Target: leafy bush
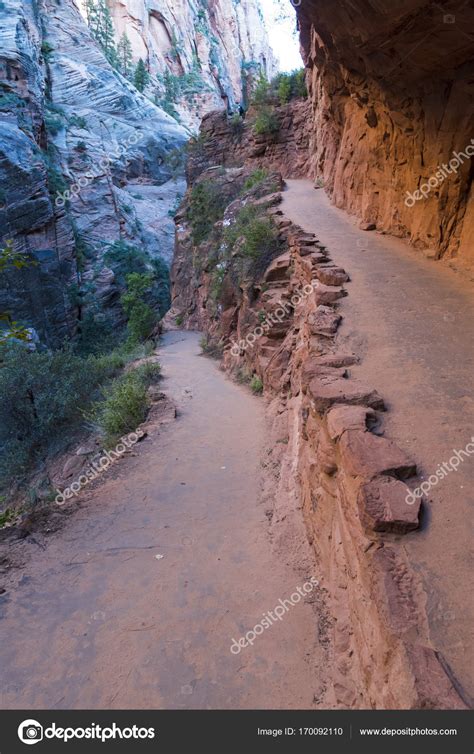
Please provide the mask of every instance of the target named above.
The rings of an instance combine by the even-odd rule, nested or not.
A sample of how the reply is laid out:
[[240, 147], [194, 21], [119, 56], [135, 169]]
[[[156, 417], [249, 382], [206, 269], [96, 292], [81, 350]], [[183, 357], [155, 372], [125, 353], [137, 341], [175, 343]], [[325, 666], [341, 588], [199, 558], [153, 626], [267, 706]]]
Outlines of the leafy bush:
[[117, 378], [103, 390], [103, 399], [95, 408], [92, 417], [103, 433], [106, 446], [114, 445], [123, 434], [131, 432], [136, 429], [138, 425], [144, 421], [148, 408], [147, 390], [148, 386], [160, 377], [160, 365], [156, 362], [146, 362], [135, 369], [124, 374]]
[[144, 297], [152, 286], [153, 280], [151, 275], [134, 272], [126, 276], [127, 292], [123, 294], [120, 300], [128, 320], [127, 327], [129, 335], [129, 339], [131, 343], [137, 343], [146, 340], [150, 335], [156, 323], [156, 315], [152, 308], [145, 302]]
[[143, 422], [146, 416], [148, 404], [147, 399], [147, 386], [146, 381], [137, 369], [117, 378], [104, 391], [104, 400], [97, 406], [94, 416], [97, 423], [104, 435], [104, 440], [106, 445], [114, 444], [122, 435], [136, 429], [139, 424]]
[[170, 302], [170, 290], [169, 271], [165, 262], [159, 257], [153, 257], [146, 251], [124, 241], [115, 241], [108, 249], [104, 255], [104, 262], [113, 269], [119, 286], [126, 287], [126, 276], [134, 272], [151, 276], [151, 284], [145, 300], [152, 308], [157, 310], [159, 317], [163, 316], [169, 308]]
[[46, 40], [42, 42], [41, 47], [41, 51], [45, 60], [49, 61], [51, 54], [54, 50], [54, 47]]
[[255, 119], [253, 126], [253, 130], [256, 135], [262, 135], [269, 136], [274, 135], [278, 132], [280, 127], [278, 119], [274, 111], [267, 107], [260, 110]]
[[19, 473], [25, 472], [28, 462], [49, 446], [52, 440], [57, 434], [80, 418], [82, 409], [90, 402], [91, 395], [100, 378], [100, 369], [93, 358], [82, 359], [69, 348], [54, 352], [29, 352], [21, 345], [13, 344], [2, 348], [0, 366], [0, 393], [9, 398], [0, 402], [0, 474], [8, 480]]
[[283, 105], [295, 98], [307, 97], [307, 92], [305, 80], [305, 72], [304, 68], [287, 73], [279, 73], [272, 81], [272, 86], [281, 104]]
[[87, 129], [87, 123], [86, 118], [82, 116], [72, 115], [69, 120], [69, 125], [80, 129], [83, 130]]
[[222, 218], [225, 207], [225, 203], [220, 190], [218, 186], [211, 181], [203, 181], [194, 185], [191, 193], [187, 217], [191, 225], [193, 242], [197, 245], [206, 239], [211, 231], [215, 223]]
[[277, 241], [277, 231], [275, 226], [270, 217], [264, 215], [264, 211], [261, 207], [253, 205], [247, 205], [241, 209], [236, 218], [235, 223], [225, 229], [224, 238], [229, 245], [233, 246], [238, 239], [243, 239], [240, 248], [241, 253], [245, 256], [255, 259], [265, 256], [275, 249]]
[[271, 87], [270, 83], [265, 76], [261, 74], [258, 79], [252, 93], [251, 103], [254, 107], [259, 108], [268, 105], [271, 98]]
[[200, 339], [199, 343], [202, 353], [213, 358], [219, 359], [222, 358], [223, 352], [223, 345], [218, 339], [212, 338], [207, 334]]
[[52, 164], [47, 164], [47, 183], [49, 192], [53, 196], [57, 194], [62, 194], [68, 189], [68, 185], [61, 172]]
[[285, 104], [290, 101], [291, 95], [291, 82], [290, 77], [286, 75], [282, 75], [279, 82], [278, 87], [278, 97], [281, 105]]
[[244, 130], [244, 121], [239, 112], [235, 112], [237, 113], [233, 113], [229, 120], [230, 129], [234, 137], [238, 140], [242, 138]]
[[256, 168], [249, 176], [244, 183], [244, 190], [249, 190], [260, 183], [264, 181], [268, 176], [268, 171], [263, 168]]
[[254, 394], [261, 394], [263, 391], [263, 383], [261, 379], [257, 376], [254, 376], [251, 381], [250, 384], [251, 389]]

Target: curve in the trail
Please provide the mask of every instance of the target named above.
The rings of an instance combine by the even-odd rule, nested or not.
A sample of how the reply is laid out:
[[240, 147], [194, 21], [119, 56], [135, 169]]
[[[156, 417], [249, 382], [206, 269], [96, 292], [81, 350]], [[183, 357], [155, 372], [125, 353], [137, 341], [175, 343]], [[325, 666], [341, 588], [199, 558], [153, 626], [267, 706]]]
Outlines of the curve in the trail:
[[289, 553], [283, 562], [271, 546], [265, 507], [259, 500], [260, 455], [264, 439], [263, 401], [226, 378], [213, 362], [199, 355], [198, 333], [174, 332], [165, 335], [159, 354], [164, 376], [163, 389], [176, 400], [179, 412], [177, 420], [136, 446], [136, 455], [121, 462], [60, 531], [50, 535], [43, 551], [31, 543], [31, 561], [18, 575], [18, 587], [3, 595], [0, 646], [1, 708], [311, 708], [324, 683], [327, 660], [317, 640], [317, 617], [310, 602], [303, 599], [238, 654], [230, 653], [232, 638], [238, 639], [306, 580]]
[[[384, 423], [386, 435], [397, 441], [416, 461], [425, 480], [434, 474], [439, 466], [453, 458], [453, 450], [463, 451], [473, 436], [474, 298], [471, 284], [449, 268], [429, 260], [399, 239], [358, 229], [354, 219], [332, 205], [322, 189], [316, 190], [310, 180], [288, 180], [281, 207], [286, 216], [305, 230], [314, 233], [330, 251], [333, 262], [344, 267], [352, 277], [347, 286], [349, 295], [341, 301], [340, 311], [344, 318], [338, 335], [346, 346], [362, 356], [361, 363], [351, 368], [351, 372], [373, 385], [383, 396], [389, 408]], [[472, 581], [472, 509], [474, 482], [474, 456], [464, 452], [457, 470], [449, 472], [428, 492], [422, 531], [405, 536], [403, 540], [412, 562], [423, 578], [428, 598], [427, 608], [433, 641], [445, 656], [466, 690], [474, 699], [473, 656], [474, 601], [469, 586]]]

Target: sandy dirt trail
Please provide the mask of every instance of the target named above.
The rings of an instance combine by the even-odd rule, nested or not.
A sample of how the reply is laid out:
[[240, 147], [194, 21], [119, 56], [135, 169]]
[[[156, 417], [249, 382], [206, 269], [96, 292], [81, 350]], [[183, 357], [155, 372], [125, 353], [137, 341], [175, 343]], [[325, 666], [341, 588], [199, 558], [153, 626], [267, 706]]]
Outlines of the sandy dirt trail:
[[[288, 180], [282, 207], [284, 214], [307, 231], [315, 233], [321, 242], [328, 247], [333, 262], [344, 267], [352, 278], [346, 287], [349, 295], [341, 301], [340, 311], [344, 318], [338, 333], [344, 347], [362, 356], [361, 364], [351, 367], [351, 373], [363, 379], [381, 393], [389, 409], [384, 422], [386, 436], [396, 440], [416, 461], [425, 480], [437, 471], [439, 465], [453, 457], [453, 449], [462, 450], [473, 436], [474, 299], [472, 285], [450, 269], [427, 259], [399, 239], [359, 229], [354, 219], [332, 205], [322, 190], [315, 190], [310, 180]], [[463, 455], [457, 471], [451, 472], [429, 491], [422, 531], [403, 537], [411, 560], [423, 580], [428, 597], [427, 607], [433, 641], [446, 657], [466, 691], [474, 698], [474, 603], [472, 585], [473, 560], [472, 533], [472, 505], [474, 498], [474, 456]]]
[[260, 459], [264, 441], [264, 401], [224, 377], [215, 363], [199, 355], [198, 333], [172, 332], [165, 335], [159, 353], [164, 375], [162, 389], [177, 401], [179, 418], [136, 446], [136, 456], [117, 463], [97, 490], [91, 490], [79, 512], [73, 513], [62, 530], [48, 536], [44, 550], [27, 539], [24, 543], [30, 558], [26, 567], [16, 572], [17, 585], [0, 598], [2, 640], [0, 644], [1, 708], [311, 708], [322, 691], [327, 660], [317, 638], [317, 614], [309, 599], [292, 607], [283, 619], [258, 636], [254, 645], [235, 655], [230, 652], [231, 641], [258, 624], [264, 613], [286, 598], [315, 573], [311, 566], [305, 575], [290, 553], [282, 560], [272, 547], [264, 503], [259, 502]]

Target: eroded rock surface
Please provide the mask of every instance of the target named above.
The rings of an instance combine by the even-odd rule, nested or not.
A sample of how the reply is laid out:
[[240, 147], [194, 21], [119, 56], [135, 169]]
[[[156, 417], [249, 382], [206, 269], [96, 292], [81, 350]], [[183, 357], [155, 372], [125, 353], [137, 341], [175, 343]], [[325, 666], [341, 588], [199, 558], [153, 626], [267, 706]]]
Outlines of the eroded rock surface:
[[[321, 179], [335, 204], [361, 217], [367, 230], [374, 228], [404, 237], [433, 257], [456, 258], [456, 263], [468, 266], [474, 263], [474, 202], [470, 154], [474, 153], [472, 125], [473, 99], [473, 40], [467, 30], [474, 27], [474, 8], [462, 0], [450, 0], [441, 6], [425, 0], [406, 0], [382, 5], [374, 0], [306, 0], [297, 6], [297, 12], [312, 104], [310, 158], [311, 176]], [[408, 198], [423, 187], [426, 198]], [[440, 167], [444, 170], [437, 184], [435, 179]], [[427, 191], [424, 187], [431, 178], [433, 182]]]

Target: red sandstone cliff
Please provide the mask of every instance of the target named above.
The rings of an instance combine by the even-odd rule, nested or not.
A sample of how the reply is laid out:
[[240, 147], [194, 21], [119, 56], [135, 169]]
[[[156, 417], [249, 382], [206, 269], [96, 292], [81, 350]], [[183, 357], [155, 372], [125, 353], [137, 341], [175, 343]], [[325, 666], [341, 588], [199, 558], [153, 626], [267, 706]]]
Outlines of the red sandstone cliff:
[[[433, 256], [455, 260], [466, 267], [474, 261], [474, 208], [472, 161], [466, 151], [474, 151], [473, 105], [474, 41], [470, 32], [474, 27], [474, 7], [462, 0], [451, 0], [441, 5], [424, 0], [401, 0], [381, 3], [375, 0], [303, 0], [297, 11], [303, 55], [308, 71], [307, 81], [312, 105], [310, 147], [310, 169], [312, 177], [320, 177], [335, 204], [390, 233], [408, 238], [417, 248], [429, 250]], [[422, 188], [427, 198], [408, 198]], [[456, 168], [455, 152], [464, 154]], [[425, 187], [431, 177], [430, 191]]]

